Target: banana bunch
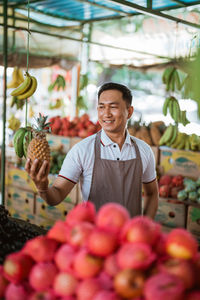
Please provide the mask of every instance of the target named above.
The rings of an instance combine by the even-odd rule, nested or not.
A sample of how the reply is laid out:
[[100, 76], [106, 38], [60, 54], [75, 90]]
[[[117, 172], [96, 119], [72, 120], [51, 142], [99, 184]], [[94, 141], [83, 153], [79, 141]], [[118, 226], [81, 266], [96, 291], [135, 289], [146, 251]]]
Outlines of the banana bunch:
[[14, 131], [18, 130], [21, 124], [20, 120], [18, 119], [12, 114], [10, 118], [8, 120], [8, 128], [12, 129]]
[[25, 103], [25, 100], [17, 100], [19, 99], [15, 96], [13, 96], [11, 100], [10, 105], [11, 108], [15, 106], [16, 106], [17, 111], [19, 109], [21, 109], [22, 110]]
[[175, 121], [175, 122], [179, 122], [181, 114], [181, 112], [178, 100], [175, 97], [172, 96], [168, 97], [167, 97], [163, 105], [163, 113], [166, 117], [168, 110], [168, 108], [171, 116]]
[[64, 77], [62, 75], [58, 75], [55, 80], [54, 82], [49, 85], [48, 90], [50, 92], [54, 90], [55, 89], [57, 89], [59, 91], [60, 89], [63, 90], [65, 89], [66, 83]]
[[181, 150], [182, 149], [186, 150], [190, 150], [189, 142], [188, 137], [188, 135], [186, 133], [178, 132], [177, 136], [174, 142], [173, 144], [172, 142], [171, 148], [173, 148]]
[[171, 146], [175, 141], [177, 137], [178, 132], [178, 128], [177, 125], [174, 125], [170, 124], [166, 129], [161, 137], [159, 141], [159, 145], [162, 146], [162, 145]]
[[18, 100], [23, 100], [28, 98], [32, 96], [34, 93], [37, 87], [37, 79], [33, 76], [31, 76], [27, 71], [25, 76], [25, 78], [23, 82], [15, 89], [11, 92], [11, 96], [13, 96], [17, 97]]
[[189, 137], [190, 149], [193, 151], [200, 151], [200, 136], [199, 136], [195, 134], [191, 134]]
[[17, 88], [24, 80], [24, 79], [21, 69], [16, 66], [16, 68], [15, 66], [12, 74], [12, 78], [11, 80], [7, 85], [8, 90], [10, 88]]
[[169, 66], [171, 67], [166, 68], [164, 72], [163, 71], [162, 80], [165, 85], [166, 83], [166, 91], [170, 91], [174, 92], [177, 88], [177, 90], [181, 90], [182, 86], [178, 71], [177, 70], [175, 67]]
[[28, 146], [32, 138], [32, 128], [30, 127], [20, 127], [15, 133], [13, 140], [13, 143], [16, 154], [19, 158], [22, 158], [24, 156], [26, 159]]

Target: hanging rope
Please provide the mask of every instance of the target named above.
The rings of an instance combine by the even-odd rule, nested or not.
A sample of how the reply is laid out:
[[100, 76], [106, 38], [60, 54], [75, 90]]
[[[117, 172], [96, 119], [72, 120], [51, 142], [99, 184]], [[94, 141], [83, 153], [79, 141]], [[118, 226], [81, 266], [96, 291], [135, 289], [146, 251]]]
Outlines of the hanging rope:
[[[27, 40], [27, 68], [26, 72], [28, 73], [29, 65], [29, 45], [30, 33], [31, 35], [29, 27], [30, 25], [30, 13], [29, 0], [28, 1], [28, 25]], [[25, 127], [27, 127], [28, 111], [28, 101], [26, 98], [25, 103]]]

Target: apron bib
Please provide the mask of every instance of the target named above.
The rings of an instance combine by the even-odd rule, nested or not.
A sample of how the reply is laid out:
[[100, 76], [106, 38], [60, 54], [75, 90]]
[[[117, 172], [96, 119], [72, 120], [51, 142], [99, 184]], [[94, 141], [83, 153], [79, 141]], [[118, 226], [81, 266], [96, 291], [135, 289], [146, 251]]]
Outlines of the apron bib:
[[105, 159], [101, 159], [101, 130], [96, 134], [95, 145], [95, 158], [92, 177], [91, 187], [89, 197], [89, 201], [93, 202], [97, 210], [106, 203], [111, 202], [115, 202], [124, 206], [130, 213], [131, 217], [142, 214], [142, 163], [140, 153], [137, 145], [134, 140], [130, 139], [134, 145], [136, 153], [136, 158], [124, 161], [117, 161]]

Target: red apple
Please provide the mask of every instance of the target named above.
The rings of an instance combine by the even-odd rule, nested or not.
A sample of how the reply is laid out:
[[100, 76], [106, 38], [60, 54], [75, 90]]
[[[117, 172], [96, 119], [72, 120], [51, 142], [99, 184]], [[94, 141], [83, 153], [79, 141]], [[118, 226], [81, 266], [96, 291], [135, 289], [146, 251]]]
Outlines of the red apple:
[[4, 293], [9, 282], [5, 277], [3, 273], [3, 266], [0, 266], [0, 299], [3, 298], [4, 294]]
[[89, 279], [85, 279], [80, 282], [77, 288], [76, 294], [77, 300], [93, 300], [93, 298], [95, 295], [101, 288], [99, 281], [95, 278], [87, 278]]
[[98, 280], [102, 288], [102, 289], [107, 290], [111, 290], [113, 287], [113, 282], [112, 277], [109, 276], [106, 272], [102, 271], [101, 271], [98, 276], [99, 277], [96, 277]]
[[111, 254], [113, 255], [110, 255], [105, 258], [104, 265], [104, 270], [109, 276], [113, 277], [119, 272], [120, 268], [117, 262], [117, 258], [116, 254]]
[[122, 299], [113, 291], [101, 290], [98, 292], [97, 292], [93, 298], [93, 300], [118, 300]]
[[77, 287], [78, 282], [76, 278], [71, 274], [66, 272], [59, 272], [55, 277], [53, 285], [53, 288], [55, 292], [58, 296], [69, 296], [74, 295]]
[[152, 264], [156, 257], [155, 253], [153, 253], [149, 245], [142, 243], [135, 243], [131, 244], [127, 243], [123, 245], [122, 245], [117, 254], [117, 262], [120, 268], [123, 269], [142, 269], [140, 270], [146, 269]]
[[74, 258], [74, 271], [77, 277], [81, 279], [92, 277], [98, 275], [98, 274], [101, 270], [103, 265], [103, 263], [102, 259], [89, 253], [86, 249], [82, 248], [79, 252], [77, 252]]
[[47, 233], [47, 237], [51, 239], [53, 239], [61, 243], [65, 243], [67, 240], [67, 235], [69, 230], [69, 226], [64, 221], [58, 220], [54, 225]]
[[184, 298], [184, 286], [182, 280], [181, 280], [177, 277], [171, 274], [169, 274], [159, 273], [147, 279], [145, 283], [144, 290], [144, 295], [146, 300], [183, 300]]
[[54, 279], [57, 273], [57, 270], [55, 266], [52, 262], [40, 262], [36, 264], [35, 264], [32, 269], [29, 275], [29, 281], [31, 286], [37, 291], [42, 291], [48, 289], [52, 286]]
[[130, 215], [128, 211], [121, 205], [117, 203], [107, 203], [101, 207], [97, 214], [96, 221], [96, 225], [101, 228], [111, 231], [117, 234], [118, 234], [125, 223], [126, 222], [130, 219]]
[[198, 248], [198, 244], [194, 237], [193, 237], [191, 233], [184, 229], [180, 228], [175, 228], [177, 229], [174, 229], [168, 234], [166, 242], [166, 250], [169, 255], [176, 258], [185, 259], [190, 259], [195, 257], [197, 253]]
[[105, 230], [100, 228], [95, 228], [90, 234], [88, 237], [87, 243], [86, 245], [90, 252], [95, 255], [103, 257], [105, 257], [108, 255], [109, 255], [114, 252], [118, 245], [116, 235], [111, 232]]
[[21, 252], [18, 252], [14, 253], [8, 254], [4, 262], [3, 269], [4, 274], [5, 278], [14, 283], [18, 283], [22, 281], [27, 278], [32, 267], [34, 262], [33, 262], [32, 258], [25, 254]]
[[57, 251], [55, 254], [54, 258], [56, 265], [60, 271], [72, 272], [73, 267], [73, 263], [75, 255], [75, 251], [72, 246], [71, 246], [67, 244], [63, 244]]
[[29, 298], [27, 299], [30, 300], [57, 300], [57, 298], [55, 294], [52, 290], [49, 290], [45, 291], [37, 291], [33, 292]]
[[121, 235], [122, 242], [126, 242], [126, 241], [131, 243], [138, 242], [146, 243], [150, 245], [154, 245], [157, 241], [161, 233], [161, 228], [160, 224], [157, 223], [146, 216], [138, 216], [133, 218], [125, 224], [122, 230]]
[[195, 283], [195, 270], [193, 265], [191, 261], [186, 260], [182, 260], [174, 258], [171, 258], [160, 264], [159, 269], [162, 272], [172, 274], [180, 278], [183, 282], [186, 289], [189, 289], [193, 287]]
[[87, 201], [79, 204], [72, 209], [74, 210], [69, 211], [69, 212], [66, 217], [66, 223], [71, 227], [80, 222], [84, 222], [83, 221], [94, 223], [95, 221], [96, 213], [94, 204], [91, 202]]
[[87, 222], [80, 222], [73, 226], [72, 226], [68, 233], [67, 237], [68, 243], [74, 247], [78, 247], [85, 246], [86, 242], [94, 227], [95, 226], [91, 223]]
[[23, 252], [28, 255], [32, 257], [36, 262], [47, 261], [51, 261], [53, 258], [58, 245], [58, 243], [53, 239], [51, 239], [46, 236], [38, 236], [34, 238], [26, 242], [26, 243], [23, 249]]
[[5, 292], [5, 299], [8, 300], [27, 300], [28, 298], [29, 292], [27, 290], [26, 286], [23, 284], [19, 284], [9, 283]]
[[170, 185], [172, 181], [172, 177], [171, 176], [166, 174], [167, 175], [162, 175], [159, 180], [159, 184], [160, 186], [163, 185]]
[[139, 297], [141, 296], [143, 292], [143, 288], [145, 280], [144, 274], [140, 271], [133, 270], [129, 269], [126, 269], [121, 271], [115, 276], [114, 281], [114, 287], [116, 292], [122, 297], [127, 299]]
[[165, 198], [169, 197], [171, 192], [171, 186], [169, 185], [163, 185], [159, 187], [159, 196]]

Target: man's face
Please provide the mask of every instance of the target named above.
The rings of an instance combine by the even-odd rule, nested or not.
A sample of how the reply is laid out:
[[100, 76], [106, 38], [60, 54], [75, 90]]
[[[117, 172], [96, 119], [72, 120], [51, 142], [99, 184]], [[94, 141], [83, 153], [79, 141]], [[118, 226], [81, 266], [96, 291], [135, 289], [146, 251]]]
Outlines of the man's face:
[[127, 107], [127, 103], [123, 100], [121, 91], [115, 90], [107, 90], [103, 92], [102, 92], [99, 98], [98, 107], [98, 119], [100, 124], [106, 133], [123, 133], [126, 126], [127, 121], [131, 116], [133, 112], [133, 108], [134, 107], [130, 106]]

